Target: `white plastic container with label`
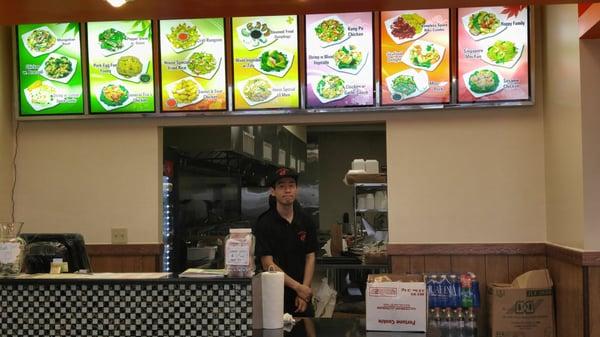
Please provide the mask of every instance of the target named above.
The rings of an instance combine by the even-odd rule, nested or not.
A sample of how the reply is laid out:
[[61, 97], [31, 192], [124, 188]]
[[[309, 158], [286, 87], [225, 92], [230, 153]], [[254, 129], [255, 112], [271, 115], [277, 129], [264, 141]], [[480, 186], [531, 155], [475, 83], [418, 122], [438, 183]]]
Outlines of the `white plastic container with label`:
[[242, 228], [240, 229], [230, 229], [230, 234], [226, 237], [225, 246], [225, 267], [228, 277], [252, 277], [254, 274], [255, 266], [254, 259], [255, 239], [250, 228]]

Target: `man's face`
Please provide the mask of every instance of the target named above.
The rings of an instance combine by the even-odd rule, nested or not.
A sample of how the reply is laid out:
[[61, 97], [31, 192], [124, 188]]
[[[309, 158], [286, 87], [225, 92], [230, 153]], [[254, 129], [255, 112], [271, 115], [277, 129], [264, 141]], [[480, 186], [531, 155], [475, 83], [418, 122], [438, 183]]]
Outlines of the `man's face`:
[[292, 205], [296, 197], [297, 192], [297, 188], [296, 181], [292, 178], [283, 178], [278, 180], [274, 187], [273, 186], [271, 194], [275, 197], [278, 203], [282, 204], [287, 206]]

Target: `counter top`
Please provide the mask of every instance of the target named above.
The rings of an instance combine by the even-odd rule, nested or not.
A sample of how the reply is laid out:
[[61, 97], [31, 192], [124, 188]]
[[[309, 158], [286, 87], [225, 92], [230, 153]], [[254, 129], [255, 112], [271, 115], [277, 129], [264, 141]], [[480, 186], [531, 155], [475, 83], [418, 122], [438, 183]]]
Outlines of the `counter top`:
[[9, 278], [0, 278], [0, 284], [38, 284], [51, 283], [55, 284], [66, 283], [70, 284], [77, 283], [96, 283], [111, 284], [120, 283], [124, 284], [139, 283], [226, 283], [251, 284], [251, 278], [195, 278], [191, 277], [181, 278], [173, 276], [171, 273], [96, 273], [84, 274], [64, 273], [62, 274], [21, 274], [15, 277]]
[[292, 330], [288, 332], [281, 329], [277, 330], [254, 330], [252, 336], [257, 337], [355, 337], [450, 337], [452, 336], [471, 337], [475, 336], [471, 333], [463, 332], [459, 334], [455, 331], [450, 332], [446, 329], [434, 329], [426, 333], [400, 332], [366, 331], [365, 319], [346, 319], [334, 318], [330, 319], [324, 318], [301, 318], [294, 326]]

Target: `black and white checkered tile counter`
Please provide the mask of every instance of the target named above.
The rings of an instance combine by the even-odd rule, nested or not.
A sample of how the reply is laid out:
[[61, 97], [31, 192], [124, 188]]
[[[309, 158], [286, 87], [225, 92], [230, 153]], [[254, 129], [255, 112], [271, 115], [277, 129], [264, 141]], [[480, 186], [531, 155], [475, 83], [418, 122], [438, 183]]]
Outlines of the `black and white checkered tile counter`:
[[1, 280], [0, 285], [0, 336], [38, 337], [73, 336], [81, 337], [104, 336], [124, 337], [129, 336], [159, 337], [192, 336], [252, 336], [252, 301], [250, 280], [194, 280], [166, 279], [162, 280], [110, 281], [35, 281]]

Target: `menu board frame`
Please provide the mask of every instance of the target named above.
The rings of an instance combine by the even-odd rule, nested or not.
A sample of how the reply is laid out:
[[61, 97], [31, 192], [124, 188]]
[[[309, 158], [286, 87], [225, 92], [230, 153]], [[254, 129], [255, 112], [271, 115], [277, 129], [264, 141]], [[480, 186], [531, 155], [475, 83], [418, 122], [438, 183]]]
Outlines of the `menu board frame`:
[[[305, 82], [303, 87], [304, 95], [304, 107], [308, 110], [318, 111], [332, 109], [363, 108], [374, 108], [379, 106], [377, 88], [378, 84], [377, 80], [376, 61], [376, 50], [381, 54], [380, 47], [376, 46], [376, 35], [375, 33], [377, 17], [375, 11], [365, 11], [363, 12], [333, 13], [312, 13], [304, 15], [304, 26], [303, 35], [305, 44], [303, 62], [304, 60], [304, 73], [302, 74]], [[372, 83], [372, 95], [373, 103], [368, 105], [359, 105], [333, 106], [309, 107], [308, 100], [308, 89], [309, 85], [308, 78], [308, 67], [307, 38], [307, 33], [310, 28], [306, 23], [308, 15], [313, 15], [334, 16], [342, 14], [365, 14], [367, 13], [371, 13], [371, 55], [369, 55], [369, 59], [364, 66], [372, 66]], [[338, 44], [343, 46], [343, 42]]]
[[[298, 105], [294, 107], [281, 107], [258, 109], [236, 109], [235, 101], [236, 93], [235, 87], [236, 85], [235, 75], [234, 38], [233, 31], [235, 28], [233, 25], [233, 21], [234, 17], [229, 17], [230, 33], [229, 35], [230, 39], [231, 53], [230, 57], [231, 75], [232, 80], [230, 84], [232, 89], [230, 98], [231, 100], [231, 110], [228, 111], [228, 115], [261, 115], [288, 114], [286, 111], [302, 109], [303, 105], [303, 91], [304, 89], [301, 82], [301, 78], [304, 74], [299, 71], [301, 70], [300, 63], [302, 58], [300, 54], [300, 41], [303, 36], [300, 35], [300, 14], [280, 14], [276, 15], [269, 15], [264, 17], [281, 16], [296, 16], [296, 52], [297, 56], [296, 67], [298, 71], [297, 81]], [[244, 16], [236, 18], [246, 18], [257, 17], [255, 16]]]
[[[14, 79], [16, 83], [14, 95], [15, 99], [15, 115], [18, 120], [23, 119], [23, 120], [52, 118], [54, 119], [63, 117], [76, 118], [86, 115], [86, 103], [87, 99], [86, 92], [87, 83], [85, 73], [85, 66], [87, 61], [84, 57], [84, 40], [83, 36], [85, 31], [82, 30], [83, 24], [76, 21], [67, 21], [63, 22], [30, 23], [15, 25], [13, 31], [13, 36], [12, 41], [14, 53], [14, 68], [13, 66]], [[76, 67], [80, 67], [81, 79], [81, 112], [67, 113], [61, 113], [23, 114], [23, 103], [21, 99], [21, 93], [23, 89], [22, 84], [22, 80], [20, 71], [22, 64], [20, 49], [19, 44], [21, 36], [19, 34], [19, 26], [26, 25], [41, 25], [41, 27], [52, 25], [64, 25], [76, 24], [78, 29], [79, 39], [79, 60]], [[48, 57], [54, 52], [47, 52]], [[77, 72], [74, 68], [72, 77]]]
[[[382, 11], [379, 12], [379, 83], [379, 106], [383, 108], [395, 110], [414, 110], [421, 106], [441, 106], [445, 107], [454, 103], [454, 95], [455, 89], [454, 80], [454, 55], [456, 52], [455, 42], [453, 40], [453, 33], [455, 22], [457, 22], [455, 13], [452, 8], [433, 8], [429, 9], [415, 9], [415, 11], [440, 10], [447, 10], [448, 14], [448, 46], [440, 63], [447, 54], [448, 60], [448, 79], [449, 91], [448, 100], [444, 102], [424, 102], [402, 103], [383, 103], [384, 87], [384, 83], [385, 79], [383, 75], [384, 68], [383, 65], [384, 62], [383, 45], [381, 36], [388, 33], [380, 28], [383, 26], [382, 17]], [[404, 9], [400, 10], [387, 10], [384, 12], [389, 12], [412, 11], [409, 9]], [[407, 45], [421, 40], [417, 38], [406, 43]]]
[[[454, 43], [456, 47], [454, 63], [455, 69], [454, 74], [455, 83], [453, 89], [455, 93], [453, 100], [456, 107], [484, 107], [507, 106], [512, 106], [535, 105], [535, 58], [531, 56], [536, 54], [535, 42], [536, 40], [534, 34], [535, 30], [534, 19], [534, 8], [528, 4], [523, 10], [526, 10], [527, 24], [527, 68], [528, 92], [528, 97], [521, 99], [466, 101], [460, 101], [459, 92], [463, 80], [460, 76], [459, 53], [459, 25], [461, 25], [460, 18], [458, 13], [460, 8], [455, 8], [456, 26], [456, 34]], [[475, 6], [475, 8], [503, 7], [502, 6]]]
[[[85, 43], [86, 57], [86, 63], [87, 69], [86, 73], [87, 81], [87, 115], [92, 116], [116, 116], [123, 115], [128, 116], [149, 114], [158, 115], [156, 95], [157, 94], [156, 77], [156, 61], [155, 57], [156, 55], [155, 44], [156, 34], [154, 33], [155, 23], [156, 19], [132, 19], [130, 20], [121, 20], [99, 21], [95, 21], [85, 22], [86, 44]], [[149, 21], [150, 23], [149, 31], [151, 35], [150, 43], [151, 43], [152, 54], [150, 60], [152, 63], [152, 80], [151, 78], [153, 95], [153, 110], [149, 111], [126, 111], [110, 112], [112, 111], [96, 112], [92, 112], [92, 87], [90, 71], [90, 47], [89, 49], [90, 42], [88, 38], [89, 36], [89, 24], [92, 23], [128, 22], [133, 22], [136, 21]]]
[[[402, 111], [435, 110], [444, 110], [453, 111], [461, 109], [530, 106], [536, 104], [536, 60], [538, 51], [536, 31], [536, 15], [538, 10], [536, 6], [527, 6], [528, 18], [527, 33], [529, 95], [528, 99], [497, 101], [458, 102], [458, 56], [458, 8], [450, 8], [451, 32], [451, 101], [446, 104], [428, 104], [420, 103], [400, 105], [381, 105], [381, 44], [379, 40], [381, 11], [371, 11], [373, 19], [373, 55], [374, 106], [306, 108], [306, 48], [299, 50], [306, 44], [305, 25], [306, 14], [326, 14], [324, 13], [304, 13], [292, 14], [296, 17], [298, 65], [298, 106], [291, 108], [272, 108], [235, 110], [234, 84], [235, 76], [233, 72], [233, 50], [232, 17], [222, 17], [225, 27], [225, 32], [226, 98], [227, 108], [222, 110], [190, 110], [178, 112], [162, 112], [162, 72], [160, 65], [160, 19], [151, 19], [153, 52], [152, 56], [154, 76], [159, 76], [158, 81], [154, 80], [154, 109], [147, 112], [122, 112], [111, 114], [89, 112], [91, 101], [89, 83], [88, 37], [87, 29], [89, 22], [74, 22], [79, 24], [82, 68], [83, 113], [71, 114], [33, 115], [22, 115], [19, 94], [20, 87], [18, 65], [19, 60], [18, 33], [16, 24], [12, 27], [13, 69], [13, 111], [15, 120], [63, 120], [141, 118], [157, 118], [158, 124], [166, 122], [160, 118], [203, 117], [219, 116], [223, 117], [236, 116], [305, 116], [319, 114], [344, 116], [342, 120], [353, 114], [363, 114], [367, 120], [381, 118], [381, 113], [398, 113]], [[367, 117], [367, 114], [378, 113], [377, 117]], [[168, 21], [173, 18], [163, 18]], [[160, 101], [155, 96], [160, 95]]]
[[[227, 56], [227, 46], [232, 37], [228, 36], [227, 21], [225, 17], [212, 17], [208, 18], [195, 18], [173, 19], [166, 19], [156, 20], [157, 34], [157, 46], [159, 63], [157, 64], [158, 68], [158, 86], [160, 99], [159, 101], [159, 109], [156, 111], [161, 115], [177, 114], [179, 113], [205, 115], [214, 114], [222, 114], [230, 111], [230, 104], [229, 75]], [[221, 60], [225, 78], [225, 107], [221, 109], [197, 110], [164, 110], [163, 105], [163, 87], [162, 54], [161, 21], [176, 21], [197, 20], [205, 20], [203, 19], [221, 20], [223, 27], [223, 60]]]

